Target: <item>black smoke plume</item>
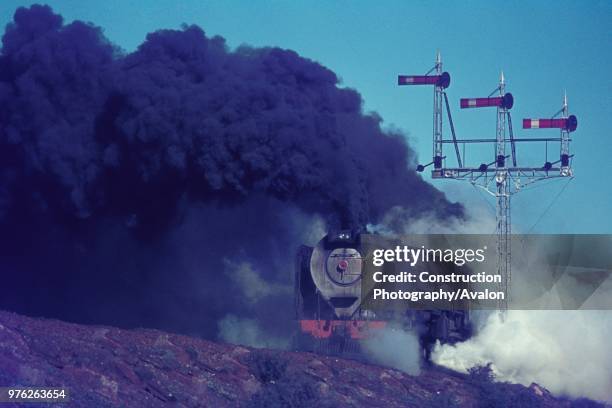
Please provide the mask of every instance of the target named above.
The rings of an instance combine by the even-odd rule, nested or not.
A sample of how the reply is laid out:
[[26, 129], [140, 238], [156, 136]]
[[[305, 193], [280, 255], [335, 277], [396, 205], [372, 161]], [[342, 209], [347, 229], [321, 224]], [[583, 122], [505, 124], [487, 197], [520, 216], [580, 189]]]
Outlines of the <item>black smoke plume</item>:
[[295, 248], [320, 219], [326, 228], [357, 227], [380, 220], [391, 207], [401, 206], [414, 215], [429, 213], [439, 218], [461, 217], [463, 211], [413, 172], [414, 154], [401, 134], [382, 130], [379, 116], [363, 113], [361, 97], [355, 90], [339, 88], [339, 79], [332, 71], [287, 49], [241, 47], [230, 51], [221, 37], [208, 37], [197, 25], [151, 33], [135, 52], [127, 53], [110, 43], [96, 25], [77, 21], [67, 24], [46, 5], [18, 9], [3, 35], [0, 63], [0, 265], [2, 280], [0, 307], [27, 313], [83, 322], [107, 323], [123, 326], [148, 326], [214, 337], [221, 317], [231, 315], [249, 317], [273, 332], [290, 320], [292, 271]]

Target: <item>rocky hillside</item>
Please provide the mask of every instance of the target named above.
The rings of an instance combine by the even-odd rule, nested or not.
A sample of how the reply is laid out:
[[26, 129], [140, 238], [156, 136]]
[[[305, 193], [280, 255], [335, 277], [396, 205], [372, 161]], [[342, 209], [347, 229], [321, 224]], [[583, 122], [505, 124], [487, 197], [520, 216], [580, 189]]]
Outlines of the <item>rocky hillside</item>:
[[569, 401], [555, 398], [537, 384], [527, 388], [519, 385], [493, 383], [483, 374], [462, 375], [436, 367], [424, 368], [419, 376], [411, 376], [395, 370], [315, 354], [259, 350], [207, 341], [153, 330], [122, 330], [110, 327], [84, 326], [52, 320], [30, 318], [0, 311], [0, 386], [64, 386], [70, 389], [71, 407], [225, 407], [251, 406], [416, 407], [540, 406], [545, 407], [600, 406], [589, 401]]

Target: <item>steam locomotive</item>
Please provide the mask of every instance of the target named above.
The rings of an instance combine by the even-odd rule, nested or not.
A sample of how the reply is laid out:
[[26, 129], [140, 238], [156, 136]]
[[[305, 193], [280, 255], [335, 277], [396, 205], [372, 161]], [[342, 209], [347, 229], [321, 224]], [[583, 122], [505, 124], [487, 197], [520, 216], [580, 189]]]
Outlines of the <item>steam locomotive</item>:
[[294, 338], [294, 349], [360, 359], [364, 359], [363, 342], [374, 338], [384, 330], [393, 329], [409, 330], [418, 335], [423, 359], [427, 361], [431, 350], [436, 341], [443, 343], [453, 343], [465, 340], [471, 336], [471, 327], [469, 310], [418, 310], [412, 309], [381, 311], [374, 312], [364, 307], [362, 295], [370, 292], [362, 278], [364, 265], [372, 251], [375, 235], [352, 230], [345, 230], [327, 234], [315, 247], [301, 246], [297, 252], [295, 275], [295, 304], [297, 323], [297, 329]]

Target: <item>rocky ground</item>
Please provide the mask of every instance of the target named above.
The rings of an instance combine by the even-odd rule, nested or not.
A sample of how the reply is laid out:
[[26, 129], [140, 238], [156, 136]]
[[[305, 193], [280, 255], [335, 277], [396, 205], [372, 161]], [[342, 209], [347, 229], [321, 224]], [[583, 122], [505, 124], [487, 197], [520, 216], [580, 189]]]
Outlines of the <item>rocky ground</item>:
[[[153, 330], [122, 330], [110, 327], [76, 325], [53, 320], [31, 318], [0, 311], [0, 386], [62, 386], [69, 387], [71, 402], [56, 406], [93, 407], [240, 407], [244, 406], [399, 407], [460, 407], [498, 406], [587, 407], [600, 405], [585, 400], [573, 401], [556, 398], [536, 384], [529, 387], [491, 382], [481, 376], [459, 374], [437, 367], [424, 368], [419, 376], [413, 376], [391, 369], [316, 354], [260, 350], [212, 342]], [[47, 403], [38, 406], [51, 406]]]

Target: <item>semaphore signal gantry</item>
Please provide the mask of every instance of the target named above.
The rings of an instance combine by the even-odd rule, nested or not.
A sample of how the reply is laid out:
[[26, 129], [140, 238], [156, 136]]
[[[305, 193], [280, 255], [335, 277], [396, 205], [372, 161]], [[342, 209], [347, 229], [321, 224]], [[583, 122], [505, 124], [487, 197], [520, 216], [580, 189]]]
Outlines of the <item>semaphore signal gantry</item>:
[[[446, 91], [451, 81], [450, 73], [442, 71], [442, 60], [438, 51], [434, 67], [424, 75], [398, 75], [398, 85], [432, 85], [434, 89], [433, 120], [433, 157], [431, 162], [418, 165], [416, 171], [421, 172], [433, 165], [432, 179], [445, 179], [464, 180], [484, 190], [496, 198], [497, 267], [497, 273], [502, 277], [500, 288], [507, 296], [499, 302], [499, 310], [507, 310], [510, 293], [511, 271], [511, 224], [510, 197], [524, 187], [542, 180], [573, 177], [570, 149], [570, 133], [576, 130], [578, 122], [576, 116], [569, 114], [566, 95], [564, 95], [562, 108], [550, 118], [542, 119], [523, 119], [523, 129], [560, 129], [560, 137], [531, 138], [514, 138], [510, 109], [514, 106], [513, 94], [505, 92], [506, 82], [502, 71], [498, 85], [487, 97], [473, 98], [462, 98], [459, 105], [463, 109], [495, 107], [497, 116], [495, 138], [465, 139], [457, 139]], [[544, 143], [546, 148], [543, 160], [535, 165], [523, 165], [518, 163], [516, 147], [516, 143]], [[465, 162], [465, 147], [472, 144], [493, 146], [494, 156], [490, 162], [469, 166]], [[456, 167], [445, 166], [444, 144], [453, 144], [457, 164]], [[443, 102], [446, 109], [452, 139], [444, 139], [443, 134]], [[559, 159], [551, 162], [548, 157], [549, 144], [559, 143]]]

